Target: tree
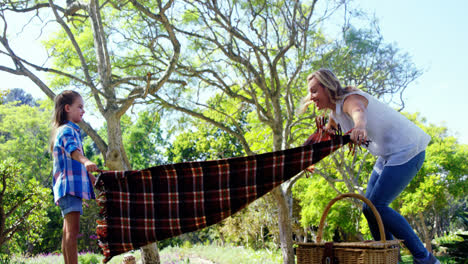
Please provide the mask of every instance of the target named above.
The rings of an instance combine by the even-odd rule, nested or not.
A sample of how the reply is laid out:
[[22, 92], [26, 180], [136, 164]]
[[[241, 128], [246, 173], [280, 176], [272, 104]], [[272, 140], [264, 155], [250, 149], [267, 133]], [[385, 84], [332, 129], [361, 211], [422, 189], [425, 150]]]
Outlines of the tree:
[[40, 183], [33, 178], [28, 179], [22, 176], [21, 172], [22, 168], [18, 166], [14, 159], [9, 158], [0, 162], [0, 241], [1, 253], [22, 252], [26, 249], [17, 244], [18, 240], [26, 240], [30, 243], [39, 242], [41, 238], [38, 236], [39, 232], [47, 222], [46, 211], [46, 207], [47, 201], [51, 199], [49, 190], [41, 186]]
[[[418, 71], [410, 64], [390, 54], [391, 50], [385, 49], [381, 41], [373, 41], [380, 34], [356, 34], [354, 42], [359, 44], [364, 42], [368, 45], [343, 47], [331, 41], [321, 33], [320, 24], [341, 7], [347, 6], [347, 1], [327, 2], [325, 8], [312, 1], [184, 1], [185, 9], [179, 8], [174, 10], [179, 18], [177, 22], [176, 30], [185, 36], [186, 47], [193, 51], [187, 56], [182, 56], [177, 68], [177, 74], [187, 80], [187, 85], [176, 86], [168, 92], [161, 91], [154, 96], [157, 102], [164, 106], [205, 121], [236, 138], [249, 155], [260, 151], [285, 149], [298, 144], [300, 139], [308, 132], [305, 128], [311, 127], [315, 111], [299, 118], [294, 115], [299, 99], [305, 96], [306, 90], [303, 83], [307, 74], [322, 66], [326, 66], [337, 69], [340, 77], [347, 77], [342, 73], [349, 73], [361, 79], [374, 79], [386, 77], [391, 79], [390, 87], [385, 87], [383, 82], [368, 82], [369, 90], [379, 90], [384, 94], [402, 91], [412, 79], [398, 78]], [[290, 225], [291, 187], [297, 178], [272, 191], [272, 194], [278, 207], [278, 219], [281, 245], [284, 263], [293, 263], [292, 231]], [[356, 60], [361, 57], [366, 63], [357, 64], [349, 63], [349, 68], [343, 67], [346, 56], [345, 49], [353, 51], [352, 58]], [[213, 94], [234, 107], [207, 102], [205, 94]], [[247, 111], [246, 124], [235, 118], [238, 111]], [[400, 65], [402, 70], [394, 71], [393, 64]], [[387, 56], [373, 57], [375, 53], [387, 54]], [[379, 63], [383, 63], [381, 68], [372, 67]], [[207, 115], [206, 109], [213, 115]], [[327, 56], [334, 58], [328, 61]], [[334, 50], [339, 46], [340, 50]]]
[[129, 116], [122, 117], [123, 138], [125, 150], [128, 154], [130, 163], [134, 169], [142, 169], [163, 164], [165, 161], [164, 153], [169, 143], [165, 139], [163, 136], [163, 132], [160, 126], [161, 117], [159, 113], [147, 111], [138, 112], [138, 117], [134, 123]]
[[[278, 228], [275, 218], [276, 207], [270, 195], [266, 195], [234, 215], [226, 219], [220, 223], [210, 227], [210, 233], [220, 240], [222, 244], [227, 242], [231, 244], [247, 246], [254, 248], [263, 248], [270, 247], [279, 241]], [[205, 160], [213, 160], [239, 156], [243, 155], [243, 149], [238, 140], [222, 130], [202, 121], [192, 118], [186, 118], [185, 123], [180, 125], [184, 127], [183, 132], [177, 135], [171, 147], [167, 149], [166, 155], [171, 163]], [[246, 115], [239, 110], [237, 118], [241, 118]], [[205, 115], [216, 114], [207, 110]], [[217, 102], [222, 104], [226, 102], [217, 101]], [[229, 125], [230, 121], [225, 124]], [[208, 101], [216, 100], [216, 98]]]
[[[99, 150], [104, 156], [106, 166], [111, 169], [130, 169], [130, 163], [124, 150], [120, 120], [131, 106], [152, 102], [203, 120], [234, 137], [242, 146], [246, 155], [266, 150], [278, 150], [294, 146], [309, 131], [304, 129], [311, 126], [315, 111], [300, 118], [295, 117], [297, 102], [304, 96], [303, 81], [312, 68], [322, 64], [326, 55], [332, 54], [336, 58], [344, 58], [345, 53], [334, 53], [336, 45], [320, 32], [321, 23], [343, 6], [347, 7], [347, 1], [325, 2], [320, 6], [317, 1], [172, 1], [107, 1], [101, 4], [97, 0], [75, 1], [65, 8], [50, 1], [30, 1], [1, 3], [1, 17], [4, 25], [0, 40], [3, 46], [2, 54], [9, 56], [14, 66], [0, 66], [0, 70], [30, 78], [52, 99], [54, 92], [71, 86], [80, 91], [86, 99], [92, 98], [107, 124], [107, 142], [85, 121], [79, 125], [94, 141]], [[56, 25], [54, 37], [45, 42], [54, 66], [47, 68], [19, 56], [9, 43], [6, 13], [19, 15], [30, 14], [43, 18], [53, 17], [52, 21], [42, 25]], [[290, 191], [295, 179], [272, 192], [279, 207], [278, 214], [281, 246], [286, 264], [294, 262], [289, 213]], [[374, 51], [368, 48], [353, 49], [355, 58], [363, 57], [371, 60], [365, 72], [354, 71], [375, 79], [388, 76], [396, 81], [389, 84], [404, 88], [410, 80], [403, 84], [398, 76], [410, 75], [413, 70], [412, 64], [402, 63], [402, 72], [383, 66], [399, 62], [397, 57], [391, 58], [377, 71], [372, 65], [378, 64], [384, 57], [363, 56]], [[56, 77], [48, 85], [32, 71], [45, 71]], [[342, 66], [342, 61], [335, 58], [329, 66], [336, 69]], [[385, 52], [379, 42], [370, 42], [370, 46]], [[382, 86], [383, 94], [397, 91]], [[246, 117], [237, 118], [238, 112], [246, 112]], [[357, 34], [360, 39], [373, 36]], [[181, 54], [181, 42], [184, 46], [186, 53]], [[209, 103], [206, 98], [218, 98]], [[375, 87], [383, 83], [371, 82]], [[353, 72], [354, 68], [342, 72]]]
[[[293, 188], [293, 193], [295, 197], [299, 202], [300, 208], [300, 225], [304, 230], [304, 241], [310, 241], [316, 239], [318, 227], [323, 213], [328, 203], [337, 196], [337, 193], [347, 193], [347, 186], [342, 182], [336, 183], [335, 186], [331, 186], [326, 178], [322, 177], [311, 176], [301, 178]], [[323, 239], [326, 241], [344, 241], [355, 240], [361, 237], [360, 231], [361, 215], [361, 203], [357, 203], [352, 200], [347, 199], [336, 203], [332, 208], [326, 219], [326, 225], [323, 231]]]
[[[3, 47], [1, 53], [10, 57], [13, 67], [1, 65], [0, 70], [29, 78], [52, 100], [55, 96], [54, 90], [58, 91], [71, 86], [82, 94], [86, 100], [92, 98], [98, 110], [107, 122], [107, 143], [87, 122], [80, 122], [80, 126], [93, 140], [104, 157], [105, 164], [109, 169], [120, 170], [130, 170], [130, 163], [124, 149], [120, 120], [129, 108], [136, 103], [145, 103], [148, 94], [154, 94], [169, 80], [180, 54], [180, 45], [173, 28], [166, 13], [174, 1], [127, 1], [122, 3], [117, 1], [106, 1], [100, 5], [99, 0], [81, 1], [67, 1], [68, 5], [64, 7], [50, 1], [34, 1], [8, 1], [0, 4], [0, 14], [3, 24], [0, 40]], [[52, 67], [44, 67], [18, 55], [9, 42], [7, 13], [11, 15], [23, 16], [30, 13], [43, 28], [54, 25], [55, 37], [46, 41], [46, 46], [53, 63]], [[143, 248], [143, 263], [152, 263], [159, 262], [155, 245]], [[49, 85], [36, 74], [39, 70], [54, 75], [53, 81]], [[28, 22], [25, 27], [31, 26]]]
[[444, 233], [440, 230], [446, 230], [450, 228], [450, 222], [448, 221], [463, 204], [458, 202], [464, 200], [468, 191], [468, 167], [465, 161], [468, 157], [468, 145], [459, 144], [455, 138], [448, 135], [448, 128], [431, 124], [426, 125], [425, 120], [421, 118], [416, 114], [406, 116], [421, 127], [430, 135], [432, 139], [426, 150], [426, 158], [421, 169], [399, 198], [392, 204], [401, 210], [402, 215], [412, 220], [420, 234], [421, 239], [426, 243], [426, 247], [431, 251], [431, 241], [437, 233], [440, 237]]
[[3, 104], [7, 95], [9, 92], [8, 90], [3, 90], [1, 91], [0, 92], [0, 104]]
[[32, 96], [32, 95], [19, 88], [14, 88], [10, 90], [9, 90], [5, 97], [4, 102], [5, 103], [18, 101], [20, 105], [25, 104], [31, 106], [38, 106], [37, 102], [35, 100]]
[[29, 179], [33, 178], [37, 180], [44, 186], [51, 187], [51, 171], [52, 161], [48, 148], [50, 133], [50, 129], [51, 107], [50, 102], [43, 102], [40, 107], [31, 106], [27, 104], [18, 104], [20, 105], [6, 104], [0, 105], [0, 160], [5, 160], [9, 157], [13, 157], [22, 169], [22, 175]]
[[[420, 237], [425, 243], [427, 248], [431, 251], [431, 241], [436, 234], [442, 236], [444, 232], [453, 228], [450, 220], [464, 205], [468, 188], [466, 159], [468, 155], [467, 145], [458, 144], [454, 137], [450, 137], [446, 127], [429, 124], [417, 114], [402, 113], [419, 126], [433, 138], [426, 149], [426, 159], [421, 169], [401, 195], [391, 204], [392, 208], [398, 211], [409, 220], [412, 225], [418, 232]], [[301, 226], [314, 235], [314, 228], [318, 225], [321, 215], [328, 201], [335, 197], [339, 193], [351, 191], [363, 194], [370, 176], [375, 159], [369, 155], [365, 158], [361, 155], [366, 155], [367, 151], [359, 152], [355, 156], [339, 157], [344, 154], [344, 150], [338, 150], [335, 156], [329, 157], [316, 166], [315, 171], [322, 178], [314, 177], [301, 179], [293, 189], [294, 195], [300, 202], [301, 208], [300, 216]], [[330, 238], [337, 227], [349, 235], [369, 235], [367, 225], [359, 226], [350, 225], [350, 223], [362, 223], [362, 216], [359, 216], [361, 202], [336, 206], [332, 209], [338, 213], [330, 214], [327, 219], [328, 226], [325, 230], [325, 235]], [[361, 160], [361, 164], [351, 165], [354, 159]], [[355, 221], [349, 221], [350, 217]]]

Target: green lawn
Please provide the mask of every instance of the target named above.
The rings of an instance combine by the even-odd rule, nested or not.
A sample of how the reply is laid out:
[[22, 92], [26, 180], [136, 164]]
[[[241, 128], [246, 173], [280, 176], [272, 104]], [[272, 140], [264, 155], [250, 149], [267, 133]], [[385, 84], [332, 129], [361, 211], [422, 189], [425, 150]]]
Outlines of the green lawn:
[[[211, 245], [191, 245], [180, 247], [167, 247], [160, 251], [161, 263], [180, 264], [184, 263], [197, 264], [211, 264], [215, 263], [220, 264], [269, 264], [282, 263], [281, 251], [258, 250], [256, 251], [242, 247], [222, 247]], [[41, 255], [29, 258], [18, 256], [14, 256], [9, 263], [22, 264], [64, 264], [62, 256], [57, 254], [53, 255], [48, 255]], [[87, 264], [102, 263], [103, 255], [87, 253], [79, 255], [79, 262], [82, 264]], [[107, 263], [112, 264], [121, 264], [124, 256], [120, 255], [113, 258]], [[450, 264], [456, 264], [447, 257], [438, 257], [441, 263]], [[412, 264], [412, 257], [404, 254], [402, 263]], [[130, 252], [137, 260], [141, 259], [140, 251]]]

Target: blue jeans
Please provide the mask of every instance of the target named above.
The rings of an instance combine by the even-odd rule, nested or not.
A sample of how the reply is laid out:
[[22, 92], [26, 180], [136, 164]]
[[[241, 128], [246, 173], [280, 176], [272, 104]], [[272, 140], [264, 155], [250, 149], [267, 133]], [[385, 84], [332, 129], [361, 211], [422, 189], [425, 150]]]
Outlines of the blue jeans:
[[[405, 218], [388, 206], [406, 187], [421, 168], [425, 158], [425, 152], [424, 150], [406, 163], [395, 166], [384, 166], [380, 176], [374, 169], [371, 175], [365, 196], [374, 204], [382, 219], [385, 231], [386, 239], [391, 240], [394, 236], [399, 239], [403, 239], [405, 245], [410, 251], [415, 258], [423, 258], [427, 256], [428, 252]], [[372, 212], [369, 206], [364, 204], [362, 209], [367, 220], [372, 234], [375, 240], [380, 240], [378, 225]]]

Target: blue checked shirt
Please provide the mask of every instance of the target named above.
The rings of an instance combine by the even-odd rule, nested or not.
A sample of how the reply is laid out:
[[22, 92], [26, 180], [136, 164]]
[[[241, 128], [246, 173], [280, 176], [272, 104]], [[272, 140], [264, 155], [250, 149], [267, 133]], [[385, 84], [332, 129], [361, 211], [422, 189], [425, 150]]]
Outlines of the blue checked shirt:
[[85, 166], [71, 157], [71, 153], [76, 150], [81, 150], [82, 155], [84, 153], [81, 140], [80, 128], [74, 123], [69, 121], [69, 122], [59, 127], [56, 134], [53, 151], [54, 164], [53, 167], [53, 186], [54, 200], [56, 203], [59, 199], [67, 194], [79, 197], [83, 199], [94, 199], [95, 195], [91, 181]]

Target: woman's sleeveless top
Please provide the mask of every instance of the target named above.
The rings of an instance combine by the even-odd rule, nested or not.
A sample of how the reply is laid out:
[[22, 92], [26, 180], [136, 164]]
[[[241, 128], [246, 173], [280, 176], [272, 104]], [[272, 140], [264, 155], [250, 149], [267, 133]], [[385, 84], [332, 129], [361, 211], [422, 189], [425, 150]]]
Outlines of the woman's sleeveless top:
[[385, 165], [399, 165], [405, 163], [425, 149], [432, 138], [420, 128], [397, 111], [368, 94], [362, 91], [354, 91], [346, 95], [343, 99], [337, 101], [335, 111], [332, 112], [331, 117], [341, 126], [343, 133], [351, 130], [354, 126], [354, 122], [348, 114], [343, 112], [343, 103], [347, 96], [354, 94], [360, 95], [366, 98], [368, 102], [367, 109], [367, 125], [366, 129], [368, 134], [369, 145], [366, 147], [373, 155], [378, 156], [389, 162]]

